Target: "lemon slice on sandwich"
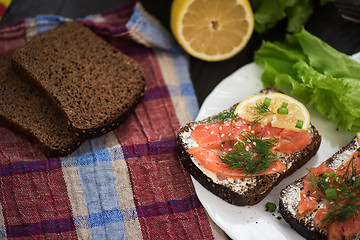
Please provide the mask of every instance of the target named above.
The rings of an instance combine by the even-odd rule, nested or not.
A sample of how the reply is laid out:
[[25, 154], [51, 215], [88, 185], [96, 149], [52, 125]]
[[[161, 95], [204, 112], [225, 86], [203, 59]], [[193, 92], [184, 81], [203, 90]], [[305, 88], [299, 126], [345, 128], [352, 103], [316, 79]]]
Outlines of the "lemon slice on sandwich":
[[302, 103], [295, 99], [287, 95], [280, 93], [270, 93], [264, 94], [254, 95], [246, 98], [238, 104], [236, 108], [234, 113], [240, 117], [245, 119], [249, 121], [256, 121], [266, 126], [269, 122], [274, 127], [283, 128], [292, 130], [297, 131], [305, 131], [308, 129], [310, 122], [310, 115], [306, 107]]
[[172, 32], [179, 43], [189, 54], [197, 58], [208, 61], [218, 61], [227, 59], [235, 55], [243, 49], [253, 33], [254, 25], [254, 18], [251, 6], [248, 0], [174, 0], [171, 9], [170, 23]]

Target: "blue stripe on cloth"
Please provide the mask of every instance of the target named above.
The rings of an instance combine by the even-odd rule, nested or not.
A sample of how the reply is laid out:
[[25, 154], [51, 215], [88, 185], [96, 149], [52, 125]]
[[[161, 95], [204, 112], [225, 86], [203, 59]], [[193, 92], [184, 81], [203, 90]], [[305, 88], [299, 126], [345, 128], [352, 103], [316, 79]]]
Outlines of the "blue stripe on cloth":
[[104, 211], [103, 211], [99, 213], [94, 213], [89, 215], [90, 223], [90, 224], [92, 228], [94, 227], [103, 226], [110, 223], [123, 222], [124, 220], [121, 212], [119, 209]]
[[97, 161], [111, 161], [111, 159], [107, 150], [108, 149], [98, 149], [100, 150], [95, 150], [94, 152], [81, 155], [76, 157], [77, 163], [78, 166], [82, 166], [94, 164], [96, 160]]
[[118, 209], [113, 210], [105, 211], [98, 213], [91, 214], [90, 216], [75, 216], [73, 217], [76, 229], [80, 229], [84, 228], [87, 229], [95, 227], [103, 226], [109, 223], [124, 222], [134, 221], [137, 217], [137, 213], [135, 207], [129, 207], [131, 208], [126, 208], [118, 210]]
[[170, 140], [165, 140], [154, 142], [149, 142], [146, 144], [139, 144], [128, 146], [122, 146], [124, 157], [126, 159], [137, 157], [146, 156], [158, 155], [161, 154], [172, 153], [176, 151], [176, 139], [172, 139]]
[[94, 228], [103, 226], [112, 223], [122, 222], [133, 221], [137, 218], [141, 217], [146, 218], [163, 215], [167, 215], [177, 213], [181, 213], [193, 210], [201, 207], [201, 203], [196, 195], [193, 195], [187, 198], [178, 200], [172, 200], [165, 202], [159, 202], [149, 205], [134, 207], [104, 211], [97, 213], [93, 213], [88, 216], [79, 216], [73, 217], [76, 229], [87, 228]]
[[[89, 215], [89, 220], [92, 232], [93, 239], [101, 239], [126, 238], [126, 234], [124, 224], [120, 219], [123, 219], [119, 206], [120, 206], [116, 190], [114, 174], [112, 167], [110, 154], [103, 145], [101, 138], [96, 138], [85, 142], [83, 147], [78, 151], [76, 157], [78, 165], [79, 173], [83, 188], [84, 196]], [[115, 211], [115, 215], [107, 214]], [[85, 151], [84, 155], [79, 154]], [[119, 220], [114, 222], [114, 219]], [[89, 152], [93, 152], [90, 155]]]
[[160, 86], [156, 87], [146, 90], [143, 99], [143, 101], [148, 101], [155, 100], [163, 98], [167, 98], [171, 96], [188, 96], [192, 97], [195, 96], [195, 91], [194, 93], [193, 85], [188, 83], [185, 83], [180, 85], [174, 85]]
[[[61, 163], [62, 167], [76, 167], [78, 166], [94, 164], [94, 161], [107, 161], [124, 160], [124, 158], [121, 147], [119, 146], [114, 147], [107, 149], [103, 149], [99, 148], [90, 150], [88, 148], [89, 144], [85, 144], [79, 148], [75, 153], [75, 157], [69, 157], [63, 158], [61, 159]], [[95, 158], [93, 156], [94, 154], [98, 156], [100, 156]], [[109, 155], [113, 156], [110, 159]]]
[[182, 96], [182, 91], [179, 85], [177, 85], [171, 84], [173, 85], [168, 84], [167, 87], [170, 95], [174, 97], [175, 96]]
[[168, 90], [171, 96], [194, 96], [194, 92], [193, 85], [190, 83], [187, 84], [185, 83], [181, 85], [167, 85]]
[[[126, 238], [125, 232], [118, 229], [119, 225], [127, 221], [133, 221], [139, 217], [147, 218], [156, 216], [187, 212], [200, 207], [201, 205], [199, 200], [195, 194], [187, 198], [179, 200], [171, 200], [167, 202], [159, 202], [154, 204], [143, 206], [133, 207], [122, 209], [107, 210], [96, 213], [92, 213], [88, 216], [75, 216], [71, 219], [67, 219], [47, 220], [42, 222], [10, 226], [6, 226], [6, 232], [4, 226], [0, 226], [0, 237], [21, 237], [37, 235], [48, 233], [58, 233], [77, 230], [75, 229], [92, 229], [94, 239], [118, 239], [123, 237]], [[120, 230], [120, 234], [116, 230]]]
[[137, 213], [135, 207], [131, 207], [127, 208], [121, 209], [121, 211], [123, 218], [124, 221], [134, 221], [137, 217], [138, 219]]
[[189, 114], [192, 120], [195, 120], [199, 110], [199, 108], [193, 85], [191, 81], [189, 70], [189, 62], [188, 58], [183, 55], [185, 54], [175, 53], [177, 52], [173, 53], [170, 53], [174, 64], [175, 70], [180, 87], [181, 85], [182, 94], [184, 97], [184, 99], [188, 108]]
[[65, 157], [67, 158], [63, 158], [62, 157], [61, 162], [62, 167], [72, 167], [77, 166], [77, 161], [76, 157]]
[[195, 92], [192, 84], [188, 83], [182, 83], [184, 84], [180, 84], [180, 86], [182, 93], [181, 95], [186, 96], [195, 96]]
[[6, 229], [8, 239], [9, 238], [21, 237], [41, 235], [47, 233], [60, 233], [64, 232], [75, 231], [75, 226], [73, 220], [73, 218], [68, 218], [70, 219], [66, 219], [46, 220], [41, 222], [33, 223], [29, 223], [18, 225], [10, 225], [5, 227]]
[[163, 215], [167, 215], [175, 213], [186, 212], [200, 207], [201, 205], [200, 201], [196, 195], [193, 195], [188, 198], [183, 199], [179, 200], [171, 200], [165, 203], [164, 202], [160, 202], [150, 205], [142, 206], [138, 206], [137, 208], [138, 218], [142, 217], [146, 218]]
[[14, 175], [19, 174], [24, 174], [38, 172], [42, 172], [61, 168], [61, 161], [58, 159], [45, 159], [45, 160], [26, 162], [22, 161], [5, 164], [0, 165], [0, 175], [1, 177], [5, 177]]
[[91, 228], [90, 223], [90, 221], [89, 216], [74, 216], [73, 218], [76, 229], [87, 229]]
[[69, 18], [65, 18], [61, 16], [48, 14], [49, 15], [39, 15], [35, 17], [36, 20], [38, 24], [37, 23], [37, 28], [38, 34], [41, 34], [50, 30], [60, 25], [69, 21], [71, 20]]
[[7, 237], [6, 232], [5, 226], [0, 226], [0, 238], [6, 238]]
[[148, 41], [145, 41], [151, 43], [152, 47], [163, 49], [168, 51], [173, 49], [174, 45], [177, 45], [174, 40], [170, 33], [164, 28], [160, 26], [158, 20], [154, 19], [151, 15], [147, 14], [142, 14], [143, 10], [138, 3], [137, 4], [131, 17], [126, 25], [129, 30], [132, 31], [132, 27], [135, 27], [137, 32], [141, 32], [144, 36], [145, 35]]

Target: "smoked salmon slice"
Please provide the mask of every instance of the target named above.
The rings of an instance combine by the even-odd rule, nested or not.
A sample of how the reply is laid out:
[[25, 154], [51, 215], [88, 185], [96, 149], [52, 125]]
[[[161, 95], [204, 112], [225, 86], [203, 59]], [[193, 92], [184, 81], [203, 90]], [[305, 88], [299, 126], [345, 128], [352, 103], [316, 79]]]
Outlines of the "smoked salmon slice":
[[[297, 151], [311, 143], [311, 134], [308, 132], [295, 132], [295, 131], [271, 127], [271, 125], [263, 126], [259, 124], [255, 124], [240, 118], [236, 120], [230, 121], [224, 121], [220, 123], [211, 123], [198, 125], [191, 133], [191, 137], [195, 140], [198, 146], [188, 150], [188, 153], [192, 155], [199, 160], [203, 167], [213, 172], [221, 179], [228, 178], [242, 178], [249, 175], [237, 169], [231, 169], [218, 158], [232, 149], [237, 142], [244, 141], [244, 132], [253, 132], [265, 138], [275, 137], [279, 139], [278, 144], [271, 150], [282, 152], [287, 154]], [[269, 168], [261, 173], [255, 175], [265, 175], [272, 174], [284, 171], [286, 168], [285, 164], [278, 160]]]
[[206, 148], [215, 149], [219, 149], [221, 145], [221, 135], [219, 131], [219, 129], [221, 125], [218, 123], [212, 123], [208, 124], [198, 125], [191, 133], [192, 138], [196, 141], [199, 146]]
[[[232, 169], [228, 168], [226, 164], [221, 161], [218, 153], [212, 150], [200, 147], [188, 150], [188, 152], [198, 159], [203, 166], [205, 168], [216, 174], [220, 181], [227, 178], [231, 178], [235, 179], [239, 178], [243, 178], [248, 175], [241, 171], [237, 169]], [[269, 168], [260, 174], [254, 174], [250, 176], [268, 175], [283, 171], [287, 168], [281, 161], [277, 161]]]

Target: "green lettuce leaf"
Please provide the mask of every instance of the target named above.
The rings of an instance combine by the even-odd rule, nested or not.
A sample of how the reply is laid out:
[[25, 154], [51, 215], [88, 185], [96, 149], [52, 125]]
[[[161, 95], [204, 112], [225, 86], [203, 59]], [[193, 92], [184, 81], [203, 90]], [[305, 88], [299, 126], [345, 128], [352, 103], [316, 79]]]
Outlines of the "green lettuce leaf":
[[291, 33], [297, 32], [308, 20], [313, 13], [315, 1], [319, 1], [320, 5], [323, 5], [332, 0], [251, 0], [250, 2], [252, 6], [254, 14], [255, 24], [255, 31], [259, 33], [265, 33], [270, 29], [275, 27], [280, 21], [287, 21], [286, 30]]
[[279, 42], [263, 42], [261, 46], [255, 53], [255, 63], [264, 66], [264, 71], [262, 75], [262, 80], [264, 87], [271, 86], [276, 86], [283, 91], [296, 97], [303, 102], [311, 105], [313, 109], [329, 120], [335, 121], [341, 129], [348, 131], [360, 131], [360, 63], [352, 59], [348, 56], [336, 50], [304, 29], [293, 35], [288, 35], [283, 43]]
[[254, 12], [255, 26], [255, 30], [259, 33], [263, 33], [274, 27], [282, 20], [287, 19], [287, 31], [292, 32], [299, 30], [302, 25], [304, 25], [311, 15], [313, 11], [313, 5], [312, 0], [252, 0], [250, 2], [252, 6]]

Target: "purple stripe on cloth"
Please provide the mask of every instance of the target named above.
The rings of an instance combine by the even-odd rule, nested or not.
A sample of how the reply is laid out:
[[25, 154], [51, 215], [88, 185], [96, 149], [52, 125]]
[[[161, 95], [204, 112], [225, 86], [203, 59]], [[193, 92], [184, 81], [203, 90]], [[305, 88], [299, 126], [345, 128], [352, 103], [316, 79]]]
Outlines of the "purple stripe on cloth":
[[150, 142], [147, 144], [140, 144], [128, 146], [123, 146], [122, 148], [125, 160], [126, 159], [144, 156], [158, 155], [161, 154], [172, 153], [176, 151], [176, 142], [175, 138], [170, 140], [165, 140], [154, 142]]
[[175, 213], [186, 212], [200, 207], [201, 205], [200, 201], [196, 195], [193, 195], [189, 197], [184, 199], [178, 200], [171, 200], [165, 203], [160, 202], [158, 203], [153, 204], [144, 206], [137, 206], [136, 210], [139, 218], [141, 217], [146, 218], [163, 215], [167, 215]]
[[123, 53], [133, 58], [138, 61], [141, 61], [141, 58], [146, 57], [148, 57], [148, 55], [153, 55], [154, 53], [153, 49], [149, 48], [143, 47], [137, 43], [132, 42], [125, 39], [121, 39], [123, 40], [120, 42], [116, 40], [118, 39], [107, 38], [106, 40]]
[[61, 161], [58, 159], [45, 159], [47, 160], [36, 161], [26, 162], [22, 161], [18, 162], [14, 162], [0, 165], [0, 177], [5, 177], [14, 175], [19, 174], [24, 174], [36, 172], [42, 172], [61, 168]]
[[26, 33], [25, 22], [26, 21], [22, 20], [21, 21], [8, 25], [0, 26], [0, 57], [7, 50], [10, 48], [18, 47], [19, 46], [23, 46], [26, 42]]
[[84, 19], [78, 19], [82, 23], [93, 30], [102, 35], [116, 36], [123, 36], [128, 34], [128, 30], [126, 24], [133, 13], [135, 6], [137, 2], [136, 0], [128, 3], [119, 8], [105, 12], [100, 14], [102, 17], [100, 21], [92, 21], [93, 16], [91, 15]]
[[155, 100], [163, 98], [169, 98], [170, 96], [170, 94], [168, 90], [167, 86], [158, 86], [160, 87], [156, 87], [146, 90], [143, 99], [143, 101], [148, 101]]
[[75, 225], [72, 217], [67, 219], [46, 220], [41, 222], [35, 223], [28, 223], [19, 225], [7, 226], [6, 227], [7, 238], [23, 237], [37, 235], [42, 235], [46, 233], [60, 233], [72, 231], [75, 231]]
[[122, 23], [117, 23], [118, 26], [112, 25], [114, 27], [109, 27], [108, 25], [96, 23], [90, 21], [84, 20], [80, 20], [80, 22], [84, 24], [86, 26], [99, 34], [104, 35], [108, 35], [112, 36], [121, 35], [127, 34], [128, 29], [127, 28], [125, 25], [126, 23], [126, 21]]

